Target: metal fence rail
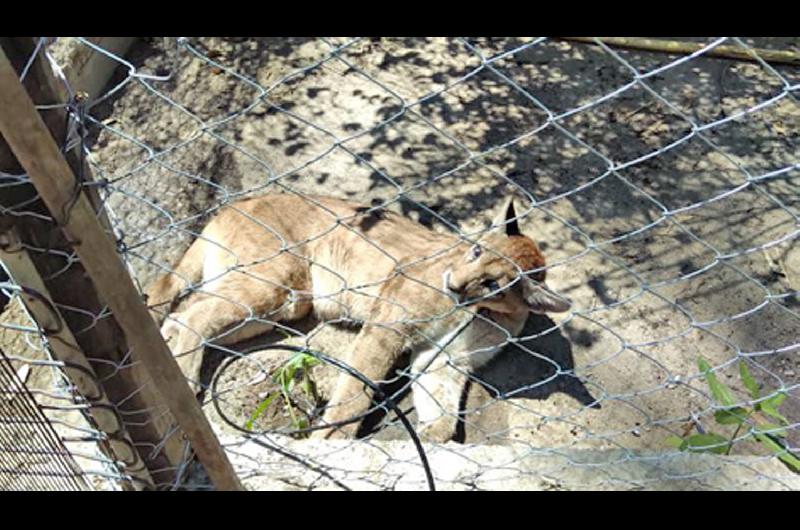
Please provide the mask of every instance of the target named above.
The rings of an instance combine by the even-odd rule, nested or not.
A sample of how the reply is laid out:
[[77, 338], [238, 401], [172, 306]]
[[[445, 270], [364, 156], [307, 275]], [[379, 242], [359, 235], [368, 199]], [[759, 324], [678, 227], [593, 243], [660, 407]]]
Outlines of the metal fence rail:
[[31, 393], [20, 379], [6, 355], [0, 349], [0, 387], [2, 394], [0, 401], [0, 456], [0, 490], [85, 490], [89, 487], [72, 455], [67, 449]]

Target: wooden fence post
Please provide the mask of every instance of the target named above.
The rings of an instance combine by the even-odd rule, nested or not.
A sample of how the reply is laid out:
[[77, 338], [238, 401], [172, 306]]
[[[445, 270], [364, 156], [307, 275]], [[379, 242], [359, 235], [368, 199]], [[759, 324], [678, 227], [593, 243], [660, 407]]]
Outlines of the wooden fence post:
[[[27, 82], [30, 95], [19, 81], [19, 75], [5, 51], [17, 52], [16, 65], [20, 69], [20, 57], [31, 57], [20, 52], [20, 39], [0, 38], [3, 48], [0, 52], [0, 130], [8, 146], [0, 141], [0, 171], [18, 174], [24, 169], [35, 189], [25, 182], [5, 188], [0, 204], [6, 212], [13, 212], [15, 205], [25, 203], [25, 212], [39, 215], [4, 215], [0, 225], [13, 225], [22, 242], [30, 248], [62, 250], [61, 259], [51, 252], [32, 253], [31, 258], [55, 303], [65, 307], [79, 307], [91, 315], [100, 315], [107, 306], [114, 313], [108, 317], [88, 319], [83, 312], [64, 312], [63, 317], [80, 347], [90, 359], [107, 359], [112, 363], [92, 362], [110, 401], [118, 407], [127, 407], [127, 430], [157, 484], [170, 484], [183, 457], [183, 436], [189, 442], [217, 489], [241, 489], [238, 478], [143, 302], [118, 254], [96, 202], [77, 186], [75, 170], [83, 171], [80, 160], [68, 153], [62, 155], [53, 137], [62, 138], [64, 117], [49, 109], [40, 116], [30, 96], [41, 98], [40, 103], [60, 102], [54, 81], [42, 66], [35, 73], [39, 79]], [[65, 267], [63, 257], [75, 252], [81, 260]], [[170, 414], [156, 414], [159, 408], [168, 410]], [[135, 363], [126, 360], [131, 352]]]

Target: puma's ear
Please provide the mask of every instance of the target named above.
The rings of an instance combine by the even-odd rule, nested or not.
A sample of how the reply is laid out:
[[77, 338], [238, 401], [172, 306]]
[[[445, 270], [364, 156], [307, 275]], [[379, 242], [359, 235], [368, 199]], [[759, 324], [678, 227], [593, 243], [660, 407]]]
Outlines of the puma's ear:
[[522, 280], [523, 286], [523, 296], [528, 307], [531, 312], [540, 314], [550, 312], [556, 313], [568, 311], [573, 303], [568, 299], [552, 291], [543, 283], [537, 283], [528, 278]]
[[506, 235], [511, 236], [521, 234], [517, 220], [513, 195], [509, 195], [502, 203], [498, 214], [493, 221], [492, 226], [499, 230], [504, 231]]

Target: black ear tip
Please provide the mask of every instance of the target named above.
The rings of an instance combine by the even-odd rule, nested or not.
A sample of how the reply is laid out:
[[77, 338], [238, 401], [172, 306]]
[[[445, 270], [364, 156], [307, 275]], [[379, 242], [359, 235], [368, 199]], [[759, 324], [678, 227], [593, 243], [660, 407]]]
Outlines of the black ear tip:
[[508, 202], [506, 209], [505, 216], [506, 225], [505, 223], [506, 234], [509, 236], [520, 235], [520, 231], [518, 223], [516, 216], [514, 201], [512, 197]]

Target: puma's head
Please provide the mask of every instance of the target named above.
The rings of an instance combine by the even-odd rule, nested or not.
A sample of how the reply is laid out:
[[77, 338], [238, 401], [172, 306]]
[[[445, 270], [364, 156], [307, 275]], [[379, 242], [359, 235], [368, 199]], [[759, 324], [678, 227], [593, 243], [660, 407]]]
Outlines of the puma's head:
[[532, 313], [563, 312], [570, 310], [571, 301], [552, 291], [545, 284], [545, 259], [534, 241], [520, 232], [516, 217], [513, 199], [508, 197], [503, 203], [500, 213], [493, 223], [494, 229], [481, 238], [476, 245], [470, 246], [466, 252], [444, 275], [444, 289], [458, 298], [459, 303], [502, 313], [518, 313], [523, 307]]

